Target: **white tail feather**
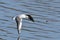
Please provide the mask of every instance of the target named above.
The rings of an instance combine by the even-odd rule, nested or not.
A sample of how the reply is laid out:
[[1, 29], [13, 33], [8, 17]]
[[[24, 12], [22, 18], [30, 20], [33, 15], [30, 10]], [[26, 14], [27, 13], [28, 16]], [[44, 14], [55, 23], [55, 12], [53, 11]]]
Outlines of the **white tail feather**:
[[12, 20], [15, 20], [16, 16], [12, 18], [14, 19]]

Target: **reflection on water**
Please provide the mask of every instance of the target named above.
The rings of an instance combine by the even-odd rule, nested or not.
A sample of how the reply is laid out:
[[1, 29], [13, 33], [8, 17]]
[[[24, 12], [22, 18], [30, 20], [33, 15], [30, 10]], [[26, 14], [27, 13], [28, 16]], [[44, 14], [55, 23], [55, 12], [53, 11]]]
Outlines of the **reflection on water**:
[[18, 36], [17, 40], [20, 40], [20, 36]]
[[[60, 40], [60, 4], [59, 6], [60, 2], [59, 0], [0, 0], [0, 40], [17, 40], [15, 39], [20, 40]], [[17, 29], [16, 30], [16, 25], [15, 21], [13, 21], [12, 17], [13, 17], [19, 14], [22, 14], [23, 12], [24, 14], [27, 13], [31, 15], [32, 15], [35, 20], [35, 21], [33, 24], [31, 21], [27, 20], [24, 19], [23, 22], [22, 31], [20, 35], [21, 36], [18, 36]]]

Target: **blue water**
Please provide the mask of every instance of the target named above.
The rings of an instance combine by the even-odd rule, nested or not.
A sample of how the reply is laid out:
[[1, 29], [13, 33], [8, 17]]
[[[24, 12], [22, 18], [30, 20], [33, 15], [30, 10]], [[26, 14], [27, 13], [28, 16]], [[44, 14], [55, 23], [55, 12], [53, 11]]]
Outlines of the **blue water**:
[[[18, 39], [23, 40], [60, 40], [60, 0], [0, 0], [0, 40], [20, 40]], [[21, 32], [20, 37], [18, 37], [17, 27], [15, 22], [12, 18], [17, 15], [19, 15], [20, 14], [29, 14], [34, 18], [35, 22], [34, 23], [28, 20], [23, 19], [25, 20], [23, 20], [23, 24]]]

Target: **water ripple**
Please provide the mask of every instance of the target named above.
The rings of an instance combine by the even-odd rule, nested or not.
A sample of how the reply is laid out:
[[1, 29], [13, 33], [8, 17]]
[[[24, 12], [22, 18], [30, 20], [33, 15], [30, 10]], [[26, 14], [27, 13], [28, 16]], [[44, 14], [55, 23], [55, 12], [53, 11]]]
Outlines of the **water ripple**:
[[[1, 30], [0, 35], [0, 40], [6, 40], [4, 39], [9, 40], [17, 40], [15, 39], [20, 40], [20, 39], [25, 40], [60, 40], [60, 35], [59, 37], [60, 33], [60, 4], [59, 6], [60, 2], [59, 0], [24, 0], [26, 1], [22, 0], [8, 0], [4, 1], [6, 0], [1, 0], [0, 3], [0, 32]], [[35, 22], [34, 23], [29, 20], [25, 19], [23, 21], [23, 25], [21, 31], [22, 31], [19, 38], [18, 36], [17, 38], [18, 33], [17, 35], [17, 29], [16, 22], [12, 20], [13, 17], [17, 15], [22, 14], [22, 13], [27, 14], [29, 14], [34, 18]]]

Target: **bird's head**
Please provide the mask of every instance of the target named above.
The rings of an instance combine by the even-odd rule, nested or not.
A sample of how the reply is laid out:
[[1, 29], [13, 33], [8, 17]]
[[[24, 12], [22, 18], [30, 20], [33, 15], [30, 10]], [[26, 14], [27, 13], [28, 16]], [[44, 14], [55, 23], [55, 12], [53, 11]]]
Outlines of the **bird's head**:
[[30, 21], [34, 22], [34, 20], [32, 16], [27, 14], [26, 15]]

